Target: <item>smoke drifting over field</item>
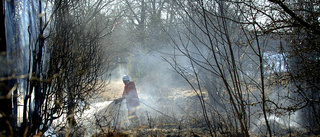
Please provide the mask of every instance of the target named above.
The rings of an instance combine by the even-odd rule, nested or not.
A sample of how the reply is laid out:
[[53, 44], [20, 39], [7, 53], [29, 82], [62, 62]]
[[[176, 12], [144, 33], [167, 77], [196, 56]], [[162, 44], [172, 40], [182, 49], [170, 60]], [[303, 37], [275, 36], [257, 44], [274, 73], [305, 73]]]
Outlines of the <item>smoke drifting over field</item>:
[[[124, 75], [129, 75], [130, 79], [135, 82], [139, 96], [141, 101], [159, 110], [163, 111], [163, 107], [172, 107], [175, 105], [168, 106], [164, 106], [164, 104], [169, 105], [171, 100], [164, 101], [164, 99], [168, 99], [170, 96], [174, 96], [178, 92], [183, 92], [183, 90], [188, 90], [192, 93], [189, 86], [172, 68], [167, 62], [163, 60], [163, 54], [156, 52], [149, 53], [145, 55], [136, 55], [133, 57], [136, 63], [121, 65], [113, 71], [112, 75], [115, 75], [112, 80], [114, 82], [118, 81], [122, 82], [121, 78]], [[178, 110], [177, 106], [174, 108], [169, 108], [173, 110]], [[142, 104], [141, 103], [141, 107], [148, 107]], [[116, 92], [122, 92], [123, 88], [123, 83], [122, 86], [122, 90]], [[131, 68], [132, 72], [127, 68]], [[143, 75], [136, 74], [138, 73]]]

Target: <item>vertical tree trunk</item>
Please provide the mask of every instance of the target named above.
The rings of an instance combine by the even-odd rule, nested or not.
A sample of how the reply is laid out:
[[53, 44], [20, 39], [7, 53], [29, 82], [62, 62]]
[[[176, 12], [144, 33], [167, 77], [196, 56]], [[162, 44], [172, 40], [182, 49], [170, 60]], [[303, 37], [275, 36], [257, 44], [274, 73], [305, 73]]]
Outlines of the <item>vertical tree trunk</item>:
[[[35, 19], [36, 22], [39, 22], [39, 27], [38, 25], [36, 29], [33, 29], [37, 31], [33, 33], [35, 33], [37, 37], [37, 41], [34, 46], [33, 53], [33, 60], [32, 69], [31, 74], [32, 72], [31, 85], [32, 89], [34, 89], [34, 110], [31, 117], [32, 117], [31, 128], [30, 133], [34, 133], [38, 132], [42, 121], [42, 119], [40, 115], [41, 111], [42, 101], [42, 89], [43, 91], [42, 87], [41, 79], [42, 67], [42, 50], [44, 46], [44, 43], [42, 27], [42, 22], [41, 18], [36, 18], [31, 15], [29, 20]], [[42, 8], [41, 1], [39, 0], [38, 7], [39, 7], [37, 15], [41, 13]], [[33, 3], [32, 6], [34, 6]]]
[[[0, 83], [0, 126], [0, 136], [4, 135], [5, 136], [13, 136], [13, 133], [11, 125], [9, 121], [10, 121], [10, 117], [12, 116], [12, 107], [11, 96], [8, 96], [10, 89], [8, 84], [9, 84], [8, 80], [1, 80]], [[0, 1], [0, 26], [2, 31], [0, 33], [0, 62], [2, 66], [0, 70], [0, 78], [5, 78], [9, 76], [7, 72], [7, 62], [6, 49], [7, 51], [6, 44], [5, 24], [5, 16], [4, 5], [3, 1]]]

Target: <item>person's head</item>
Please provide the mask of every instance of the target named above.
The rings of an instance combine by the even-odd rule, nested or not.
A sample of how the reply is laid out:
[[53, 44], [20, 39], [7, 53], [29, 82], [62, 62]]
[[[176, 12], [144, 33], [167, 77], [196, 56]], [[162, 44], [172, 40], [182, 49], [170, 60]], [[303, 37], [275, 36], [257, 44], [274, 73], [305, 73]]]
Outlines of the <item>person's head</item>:
[[130, 81], [130, 80], [129, 76], [125, 75], [122, 77], [122, 79], [124, 84], [128, 84]]

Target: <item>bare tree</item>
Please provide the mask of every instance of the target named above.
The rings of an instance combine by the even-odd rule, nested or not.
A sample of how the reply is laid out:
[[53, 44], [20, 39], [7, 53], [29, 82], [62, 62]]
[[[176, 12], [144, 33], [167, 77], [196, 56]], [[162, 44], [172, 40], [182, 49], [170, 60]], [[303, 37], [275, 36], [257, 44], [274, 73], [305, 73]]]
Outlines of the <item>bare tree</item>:
[[[313, 133], [318, 134], [319, 132], [319, 94], [319, 86], [318, 71], [316, 71], [319, 67], [318, 57], [319, 53], [318, 47], [319, 43], [319, 19], [319, 9], [315, 6], [318, 1], [289, 1], [287, 2], [275, 0], [270, 0], [275, 6], [277, 8], [282, 9], [278, 11], [287, 16], [287, 17], [278, 19], [279, 21], [274, 23], [280, 24], [271, 28], [274, 30], [283, 32], [279, 37], [285, 39], [283, 45], [281, 45], [281, 51], [287, 59], [286, 66], [287, 64], [288, 73], [284, 74], [278, 74], [277, 84], [284, 80], [289, 81], [284, 85], [289, 87], [294, 92], [290, 92], [291, 95], [284, 97], [294, 103], [292, 105], [285, 107], [278, 107], [281, 109], [285, 109], [290, 112], [295, 112], [301, 110], [303, 111], [301, 115], [305, 122], [301, 124]], [[277, 22], [283, 22], [282, 24]], [[285, 29], [286, 31], [280, 31]]]
[[63, 111], [67, 113], [67, 132], [73, 133], [74, 127], [78, 126], [75, 117], [83, 112], [88, 104], [88, 100], [94, 95], [99, 93], [100, 89], [103, 84], [100, 79], [103, 74], [107, 71], [108, 66], [103, 66], [108, 59], [108, 56], [104, 56], [104, 47], [102, 40], [113, 28], [114, 20], [108, 20], [107, 17], [100, 12], [105, 6], [111, 2], [99, 1], [94, 2], [84, 1], [78, 3], [74, 3], [67, 1], [63, 1], [63, 3], [57, 2], [57, 7], [61, 7], [57, 12], [55, 20], [55, 28], [56, 30], [53, 34], [53, 41], [55, 41], [52, 46], [52, 56], [50, 62], [52, 75], [58, 74], [55, 80], [57, 83], [52, 87], [57, 93], [55, 99], [55, 106]]
[[[217, 122], [214, 117], [209, 120], [206, 109], [220, 110], [220, 112], [211, 113], [221, 117], [222, 113], [233, 114], [231, 117], [223, 117], [224, 121], [228, 121], [229, 128], [246, 136], [250, 136], [248, 130], [254, 128], [251, 126], [261, 115], [264, 120], [266, 132], [269, 136], [275, 135], [277, 131], [276, 127], [270, 125], [271, 120], [269, 116], [281, 113], [283, 117], [289, 117], [290, 122], [290, 115], [303, 108], [311, 110], [307, 117], [317, 117], [318, 104], [317, 97], [317, 73], [311, 73], [318, 65], [316, 59], [318, 55], [317, 48], [310, 45], [318, 45], [318, 23], [318, 8], [314, 7], [316, 1], [293, 1], [287, 2], [270, 0], [262, 2], [254, 1], [181, 1], [177, 2], [181, 7], [184, 12], [181, 17], [183, 17], [187, 31], [180, 31], [178, 40], [172, 37], [172, 40], [175, 50], [180, 51], [171, 60], [167, 60], [171, 65], [183, 78], [187, 80], [194, 90], [198, 94], [203, 107], [203, 115], [207, 122], [210, 128], [211, 120]], [[201, 93], [207, 90], [211, 96], [211, 101], [206, 105]], [[317, 133], [317, 119], [308, 126]], [[183, 57], [190, 61], [188, 66], [182, 63]], [[292, 90], [295, 92], [284, 93], [284, 90]], [[286, 101], [290, 101], [287, 105], [282, 104]], [[272, 59], [266, 59], [272, 55]]]
[[[9, 89], [10, 84], [5, 82], [3, 86], [10, 92], [1, 92], [1, 101], [9, 101], [8, 105], [7, 112], [1, 109], [1, 119], [8, 124], [5, 135], [25, 136], [40, 135], [47, 131], [55, 120], [64, 116], [68, 120], [67, 124], [69, 129], [69, 134], [76, 123], [75, 116], [81, 114], [87, 106], [92, 96], [99, 93], [101, 87], [105, 84], [101, 80], [103, 74], [108, 71], [108, 66], [109, 56], [105, 56], [105, 46], [102, 39], [109, 35], [114, 27], [116, 18], [106, 17], [112, 12], [103, 9], [110, 5], [113, 1], [101, 1], [90, 2], [92, 1], [33, 1], [26, 4], [14, 1], [5, 1], [4, 5], [8, 6], [4, 12], [8, 15], [14, 15], [5, 20], [8, 26], [7, 37], [13, 37], [10, 40], [4, 41], [9, 48], [8, 57], [3, 61], [10, 61], [14, 65], [11, 74], [1, 78], [1, 82], [13, 81], [15, 86]], [[22, 25], [18, 22], [29, 24], [28, 28]], [[26, 18], [21, 18], [25, 14], [30, 15]], [[23, 37], [28, 36], [28, 41], [27, 43]], [[17, 45], [15, 49], [11, 45]], [[22, 121], [18, 121], [18, 117], [22, 119]], [[80, 122], [77, 126], [81, 127]], [[5, 52], [5, 46], [2, 51]], [[1, 39], [6, 40], [2, 36]], [[17, 109], [21, 106], [22, 109]], [[23, 45], [28, 44], [28, 46]]]

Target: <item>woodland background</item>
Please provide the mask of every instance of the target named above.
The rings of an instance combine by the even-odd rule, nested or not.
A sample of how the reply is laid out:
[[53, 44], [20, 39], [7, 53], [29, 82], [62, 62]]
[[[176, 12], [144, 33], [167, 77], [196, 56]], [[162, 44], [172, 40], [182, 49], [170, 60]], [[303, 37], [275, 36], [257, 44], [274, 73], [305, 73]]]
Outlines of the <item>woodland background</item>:
[[[174, 119], [169, 120], [161, 115], [144, 112], [146, 120], [140, 123], [151, 129], [159, 125], [172, 125], [180, 131], [188, 127], [201, 128], [208, 136], [220, 136], [224, 135], [241, 136], [259, 135], [268, 136], [294, 135], [315, 136], [320, 134], [319, 84], [320, 42], [320, 0], [93, 0], [2, 0], [0, 6], [1, 47], [0, 108], [0, 136], [30, 136], [48, 133], [57, 134], [62, 133], [66, 136], [83, 136], [85, 130], [83, 115], [94, 103], [108, 101], [118, 97], [123, 85], [118, 83], [124, 74], [128, 74], [138, 87], [138, 92], [141, 99]], [[112, 125], [94, 124], [99, 128], [100, 135], [111, 135], [111, 128], [113, 132], [121, 131]], [[113, 119], [102, 117], [93, 117], [97, 120], [102, 118], [106, 121]], [[120, 86], [110, 90], [116, 83]], [[174, 108], [172, 104], [178, 104]]]

